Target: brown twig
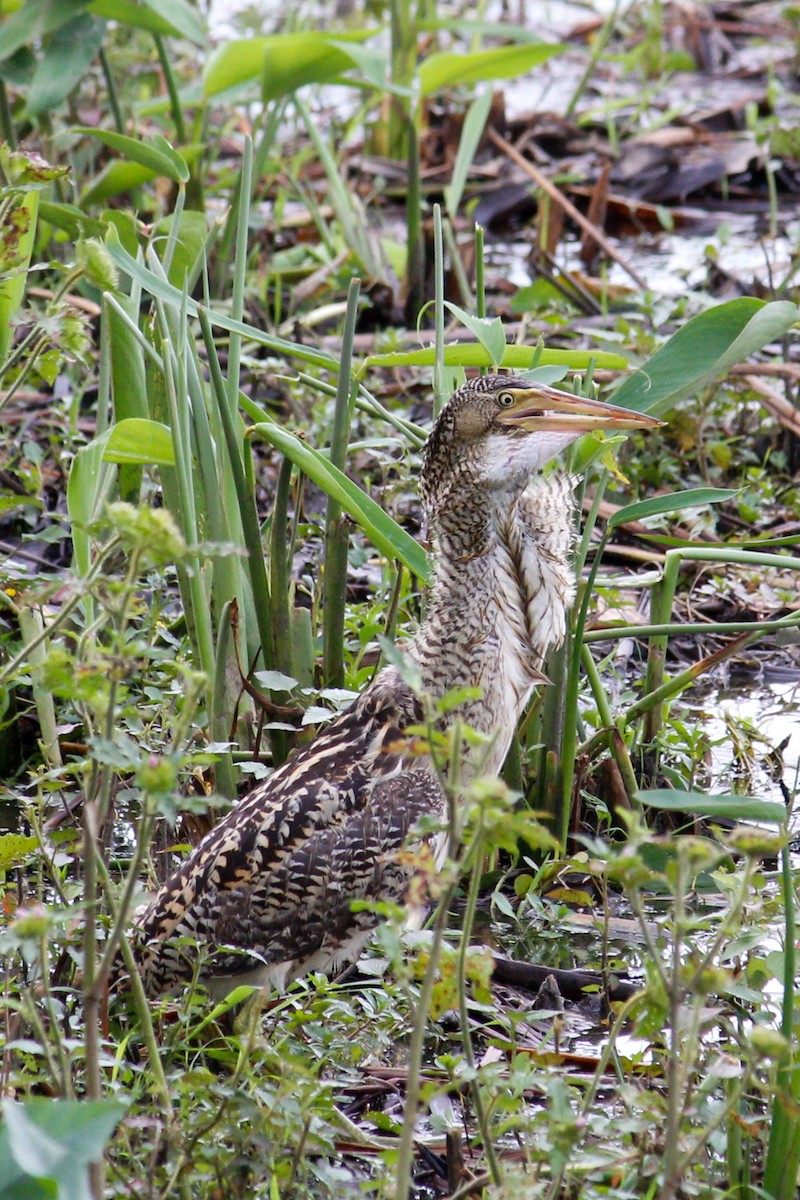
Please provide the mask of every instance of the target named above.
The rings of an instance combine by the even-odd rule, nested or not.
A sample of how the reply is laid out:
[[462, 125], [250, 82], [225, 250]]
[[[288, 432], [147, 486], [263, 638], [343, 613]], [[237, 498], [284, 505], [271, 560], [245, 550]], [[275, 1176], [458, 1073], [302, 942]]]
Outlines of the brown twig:
[[638, 286], [644, 289], [647, 285], [645, 281], [614, 247], [607, 237], [582, 214], [552, 182], [536, 167], [521, 155], [515, 147], [494, 130], [490, 129], [489, 135], [496, 146], [500, 149], [534, 181], [536, 185], [561, 206], [567, 214], [588, 235], [593, 238], [605, 253], [622, 267]]

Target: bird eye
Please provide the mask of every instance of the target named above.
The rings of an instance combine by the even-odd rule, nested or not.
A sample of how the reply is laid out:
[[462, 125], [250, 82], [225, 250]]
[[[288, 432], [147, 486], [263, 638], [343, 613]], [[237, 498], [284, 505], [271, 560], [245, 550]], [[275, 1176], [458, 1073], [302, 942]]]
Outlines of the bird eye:
[[515, 403], [515, 397], [512, 391], [499, 391], [496, 397], [498, 404], [502, 407], [507, 408], [511, 406]]

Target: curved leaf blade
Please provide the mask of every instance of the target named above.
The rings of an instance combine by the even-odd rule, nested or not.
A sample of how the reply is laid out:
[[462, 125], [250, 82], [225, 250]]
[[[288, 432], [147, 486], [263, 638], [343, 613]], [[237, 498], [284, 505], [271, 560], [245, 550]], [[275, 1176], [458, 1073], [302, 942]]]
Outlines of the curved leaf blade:
[[745, 297], [716, 306], [691, 319], [658, 351], [615, 391], [614, 402], [637, 411], [662, 413], [684, 395], [696, 391], [722, 375], [732, 366], [785, 333], [800, 319], [800, 308], [786, 301], [766, 303], [753, 298]]
[[389, 560], [400, 559], [412, 573], [428, 584], [432, 578], [431, 565], [423, 548], [374, 501], [361, 489], [317, 451], [292, 434], [272, 422], [258, 422], [250, 431], [258, 434], [289, 458], [329, 496], [336, 500], [341, 506], [362, 528], [375, 547]]
[[710, 488], [688, 489], [684, 491], [655, 497], [626, 506], [618, 510], [608, 519], [607, 526], [609, 531], [621, 525], [656, 515], [675, 512], [716, 503], [721, 503], [731, 499], [737, 495], [737, 489], [722, 489]]
[[160, 176], [164, 176], [177, 183], [185, 183], [189, 177], [189, 168], [183, 156], [177, 151], [162, 137], [146, 142], [109, 130], [105, 130], [84, 126], [74, 126], [72, 132], [85, 134], [96, 138], [110, 148], [116, 151], [129, 163], [134, 163], [151, 171]]
[[707, 818], [721, 818], [764, 822], [770, 824], [780, 825], [785, 822], [787, 814], [785, 806], [778, 802], [760, 800], [754, 797], [730, 795], [711, 795], [667, 789], [654, 789], [637, 792], [637, 799], [647, 806], [667, 811], [676, 811]]
[[104, 21], [82, 12], [56, 30], [46, 44], [29, 89], [27, 101], [27, 113], [33, 116], [57, 108], [80, 81], [102, 46], [106, 28]]
[[562, 53], [568, 48], [560, 43], [543, 44], [539, 43], [504, 46], [465, 54], [446, 52], [433, 54], [420, 64], [418, 73], [421, 96], [426, 96], [455, 84], [466, 84], [520, 76], [554, 56]]
[[[527, 369], [542, 365], [562, 365], [575, 370], [586, 369], [592, 362], [598, 368], [616, 370], [626, 369], [629, 365], [626, 359], [616, 354], [600, 351], [595, 352], [551, 349], [507, 344], [503, 352], [501, 366], [517, 369]], [[490, 354], [481, 343], [453, 343], [444, 347], [445, 366], [490, 367], [494, 364]], [[367, 356], [366, 362], [367, 367], [420, 366], [431, 366], [434, 361], [434, 347], [428, 347], [423, 349], [391, 352]]]
[[176, 461], [171, 430], [164, 424], [145, 418], [128, 418], [120, 421], [110, 429], [103, 454], [103, 461], [121, 464], [174, 466]]

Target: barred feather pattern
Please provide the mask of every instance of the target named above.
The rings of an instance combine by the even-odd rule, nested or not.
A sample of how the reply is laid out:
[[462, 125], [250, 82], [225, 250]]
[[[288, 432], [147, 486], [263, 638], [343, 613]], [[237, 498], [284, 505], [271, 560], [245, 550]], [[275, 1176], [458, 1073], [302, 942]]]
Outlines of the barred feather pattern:
[[205, 837], [163, 887], [135, 931], [135, 952], [147, 994], [156, 995], [191, 977], [197, 961], [197, 942], [214, 949], [203, 966], [204, 977], [221, 977], [220, 992], [238, 977], [284, 986], [292, 978], [355, 956], [377, 921], [372, 912], [352, 913], [352, 900], [404, 900], [410, 870], [397, 864], [396, 855], [419, 816], [440, 813], [443, 796], [429, 766], [406, 752], [403, 730], [423, 719], [419, 702], [393, 669], [388, 667], [356, 703], [255, 789]]
[[[355, 959], [378, 920], [372, 911], [352, 911], [352, 900], [404, 901], [413, 871], [398, 854], [420, 816], [443, 817], [445, 800], [430, 761], [411, 752], [405, 729], [423, 722], [423, 706], [394, 667], [387, 667], [353, 705], [259, 785], [204, 838], [163, 887], [135, 929], [134, 947], [146, 991], [151, 995], [173, 988], [195, 972], [199, 947], [207, 951], [202, 974], [213, 993], [223, 994], [238, 981], [283, 986], [293, 977]], [[540, 478], [538, 468], [560, 448], [517, 430], [495, 428], [495, 390], [527, 382], [489, 375], [468, 384], [449, 400], [426, 443], [420, 485], [433, 545], [435, 576], [425, 623], [404, 652], [419, 668], [424, 692], [436, 700], [455, 688], [478, 687], [481, 698], [466, 700], [456, 712], [465, 723], [489, 736], [489, 745], [464, 762], [461, 780], [500, 771], [518, 720], [550, 648], [563, 640], [575, 585], [568, 562], [573, 536], [571, 481], [562, 477]]]

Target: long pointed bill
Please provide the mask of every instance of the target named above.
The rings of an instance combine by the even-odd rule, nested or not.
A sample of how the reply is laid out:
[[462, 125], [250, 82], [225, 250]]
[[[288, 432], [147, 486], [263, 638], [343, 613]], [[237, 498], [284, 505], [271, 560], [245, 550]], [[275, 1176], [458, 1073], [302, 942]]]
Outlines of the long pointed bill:
[[538, 383], [529, 388], [509, 387], [506, 391], [515, 400], [498, 415], [498, 422], [529, 431], [554, 431], [579, 433], [600, 430], [644, 429], [663, 425], [661, 421], [645, 414], [606, 403], [581, 397]]

